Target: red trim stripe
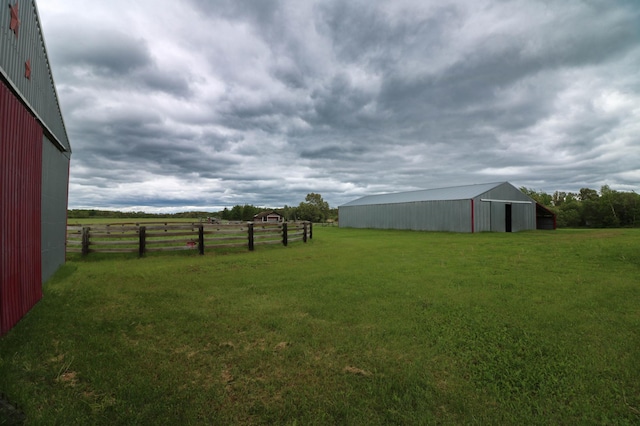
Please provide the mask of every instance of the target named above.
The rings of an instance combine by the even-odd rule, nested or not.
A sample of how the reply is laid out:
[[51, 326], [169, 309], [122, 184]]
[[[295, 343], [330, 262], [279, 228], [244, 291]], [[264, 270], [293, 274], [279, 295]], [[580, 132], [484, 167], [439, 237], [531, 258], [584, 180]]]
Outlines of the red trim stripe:
[[475, 200], [471, 199], [471, 233], [474, 233], [475, 231], [475, 218], [474, 205], [474, 201]]

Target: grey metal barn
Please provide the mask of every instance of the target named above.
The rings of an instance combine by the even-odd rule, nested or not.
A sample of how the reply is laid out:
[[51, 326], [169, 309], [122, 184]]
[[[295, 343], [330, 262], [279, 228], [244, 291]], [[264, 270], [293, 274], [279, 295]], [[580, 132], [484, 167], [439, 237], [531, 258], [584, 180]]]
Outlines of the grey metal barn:
[[508, 182], [491, 183], [366, 196], [339, 206], [339, 227], [353, 228], [402, 229], [427, 231], [472, 232], [492, 231], [497, 232], [513, 232], [536, 229], [537, 225], [536, 215], [537, 206], [535, 201]]

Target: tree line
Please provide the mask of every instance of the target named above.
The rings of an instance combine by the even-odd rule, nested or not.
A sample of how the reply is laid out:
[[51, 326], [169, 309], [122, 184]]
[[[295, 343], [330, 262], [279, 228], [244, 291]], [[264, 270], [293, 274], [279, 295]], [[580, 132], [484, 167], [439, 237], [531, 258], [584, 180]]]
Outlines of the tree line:
[[286, 221], [298, 221], [325, 222], [328, 220], [337, 220], [338, 214], [338, 209], [331, 209], [328, 203], [324, 201], [321, 195], [316, 193], [309, 193], [301, 203], [297, 206], [290, 206], [286, 205], [282, 208], [269, 209], [248, 204], [234, 206], [230, 209], [226, 208], [219, 212], [211, 214], [212, 216], [223, 220], [238, 221], [251, 221], [256, 214], [265, 211], [273, 211], [281, 215]]
[[156, 218], [160, 219], [181, 218], [188, 218], [199, 219], [208, 217], [231, 221], [252, 221], [254, 216], [264, 211], [273, 211], [279, 214], [287, 221], [300, 220], [298, 221], [325, 222], [329, 220], [337, 220], [338, 216], [337, 208], [332, 209], [319, 193], [309, 193], [298, 206], [285, 206], [281, 208], [268, 208], [255, 206], [250, 204], [236, 205], [231, 208], [225, 208], [221, 211], [216, 212], [194, 211], [175, 213], [149, 213], [141, 211], [133, 212], [128, 212], [88, 209], [73, 209], [68, 211], [68, 219], [105, 218]]
[[201, 211], [194, 211], [174, 213], [150, 213], [142, 211], [128, 212], [93, 209], [70, 209], [68, 212], [68, 219], [75, 219], [98, 218], [156, 218], [160, 219], [171, 218], [193, 218], [206, 217], [212, 213]]
[[640, 227], [640, 195], [634, 192], [615, 191], [605, 184], [599, 191], [588, 188], [583, 188], [577, 193], [557, 191], [551, 194], [523, 187], [520, 190], [555, 213], [558, 227], [587, 227], [600, 228], [623, 227]]

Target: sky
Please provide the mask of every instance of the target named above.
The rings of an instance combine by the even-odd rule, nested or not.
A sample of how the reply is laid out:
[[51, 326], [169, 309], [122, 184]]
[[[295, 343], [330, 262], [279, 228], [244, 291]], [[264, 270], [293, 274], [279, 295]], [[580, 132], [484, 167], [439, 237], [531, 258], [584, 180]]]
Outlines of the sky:
[[337, 1], [261, 0], [139, 0], [133, 1], [39, 0], [38, 7], [53, 75], [72, 148], [69, 207], [164, 213], [195, 210], [216, 211], [239, 204], [267, 207], [297, 206], [309, 192], [319, 193], [332, 208], [366, 195], [502, 181], [549, 193], [610, 186], [614, 190], [640, 192], [640, 2], [633, 0], [452, 0]]

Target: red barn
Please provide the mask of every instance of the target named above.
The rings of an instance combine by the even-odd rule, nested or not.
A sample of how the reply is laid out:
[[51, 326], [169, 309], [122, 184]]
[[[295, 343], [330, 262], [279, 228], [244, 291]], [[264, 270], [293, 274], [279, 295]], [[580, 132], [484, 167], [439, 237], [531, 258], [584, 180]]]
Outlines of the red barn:
[[71, 150], [49, 63], [35, 0], [11, 0], [0, 6], [0, 335], [6, 334], [42, 297], [42, 284], [65, 262], [65, 243], [69, 172]]

